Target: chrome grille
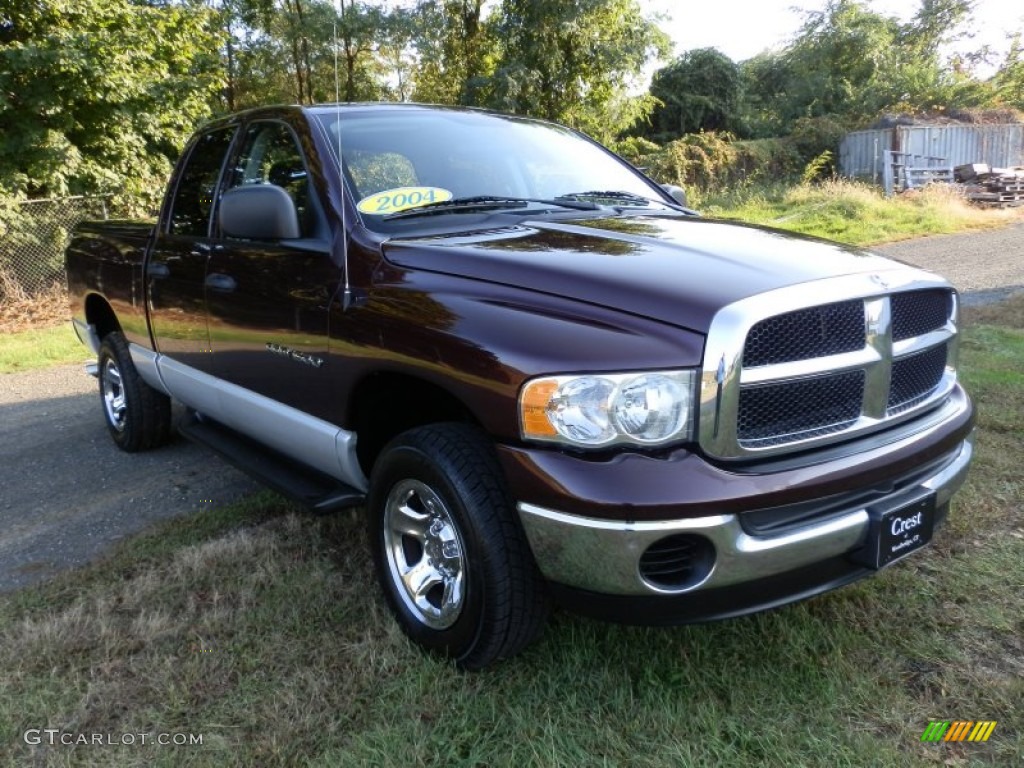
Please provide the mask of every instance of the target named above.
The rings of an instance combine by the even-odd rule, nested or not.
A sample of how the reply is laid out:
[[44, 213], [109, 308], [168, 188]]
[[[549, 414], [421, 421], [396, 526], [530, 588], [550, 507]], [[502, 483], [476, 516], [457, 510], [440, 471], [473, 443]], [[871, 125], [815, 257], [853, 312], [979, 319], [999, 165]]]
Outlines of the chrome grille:
[[743, 365], [747, 367], [803, 360], [862, 349], [865, 342], [864, 303], [858, 299], [844, 302], [803, 309], [767, 318], [752, 327], [746, 338], [743, 355]]
[[[954, 390], [957, 349], [957, 298], [947, 282], [921, 271], [900, 268], [881, 274], [854, 275], [783, 288], [736, 302], [715, 314], [706, 344], [698, 431], [700, 444], [708, 455], [723, 458], [748, 458], [786, 453], [835, 442], [901, 422], [945, 399]], [[787, 312], [772, 311], [786, 306]]]

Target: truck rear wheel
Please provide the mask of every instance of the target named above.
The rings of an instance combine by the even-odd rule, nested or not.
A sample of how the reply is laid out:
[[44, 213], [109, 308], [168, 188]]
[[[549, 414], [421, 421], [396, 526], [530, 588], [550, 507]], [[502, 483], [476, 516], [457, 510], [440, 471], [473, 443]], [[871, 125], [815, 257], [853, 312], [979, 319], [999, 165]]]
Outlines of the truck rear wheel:
[[413, 429], [395, 438], [382, 452], [373, 469], [368, 504], [368, 529], [377, 575], [389, 605], [405, 633], [422, 647], [449, 657], [462, 669], [473, 670], [518, 653], [539, 634], [547, 614], [547, 592], [514, 512], [489, 440], [477, 429], [461, 424], [440, 424]]
[[125, 338], [117, 331], [104, 336], [100, 349], [98, 363], [99, 388], [105, 421], [115, 444], [127, 453], [151, 449], [167, 443], [171, 435], [171, 407], [170, 398], [146, 384], [141, 378], [131, 358]]

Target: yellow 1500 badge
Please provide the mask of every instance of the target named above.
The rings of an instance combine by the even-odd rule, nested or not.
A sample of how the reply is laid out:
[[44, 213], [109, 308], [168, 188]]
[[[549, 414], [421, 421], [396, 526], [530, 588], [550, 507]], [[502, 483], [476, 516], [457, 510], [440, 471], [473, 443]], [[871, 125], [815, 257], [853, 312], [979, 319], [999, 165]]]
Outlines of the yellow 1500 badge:
[[446, 201], [452, 199], [452, 192], [443, 188], [433, 187], [402, 187], [383, 191], [367, 196], [359, 201], [357, 208], [361, 213], [376, 215], [384, 215], [427, 204]]

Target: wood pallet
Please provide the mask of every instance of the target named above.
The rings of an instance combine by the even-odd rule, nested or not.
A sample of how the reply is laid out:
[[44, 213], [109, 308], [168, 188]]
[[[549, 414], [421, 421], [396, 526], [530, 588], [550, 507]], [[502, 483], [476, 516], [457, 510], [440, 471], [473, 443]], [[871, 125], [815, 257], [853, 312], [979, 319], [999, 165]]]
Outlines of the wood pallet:
[[955, 167], [953, 176], [957, 182], [961, 183], [967, 197], [970, 201], [987, 206], [1010, 207], [1024, 205], [1024, 168], [992, 168], [985, 164], [969, 164]]

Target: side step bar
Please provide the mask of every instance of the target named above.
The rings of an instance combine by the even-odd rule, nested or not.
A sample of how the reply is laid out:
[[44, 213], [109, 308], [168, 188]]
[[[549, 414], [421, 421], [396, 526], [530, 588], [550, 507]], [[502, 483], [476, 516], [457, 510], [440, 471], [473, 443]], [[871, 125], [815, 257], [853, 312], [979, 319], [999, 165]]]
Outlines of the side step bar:
[[224, 426], [198, 416], [190, 411], [178, 425], [179, 432], [185, 437], [214, 451], [235, 467], [282, 494], [303, 504], [319, 515], [359, 505], [366, 501], [364, 493], [336, 479], [298, 463]]

